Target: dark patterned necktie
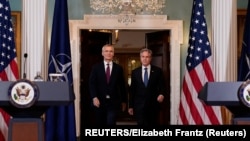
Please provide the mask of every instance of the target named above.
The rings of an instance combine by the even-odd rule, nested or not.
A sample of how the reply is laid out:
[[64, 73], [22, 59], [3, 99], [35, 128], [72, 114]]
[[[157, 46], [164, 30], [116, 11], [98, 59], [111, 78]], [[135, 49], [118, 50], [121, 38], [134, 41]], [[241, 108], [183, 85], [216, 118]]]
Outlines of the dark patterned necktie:
[[107, 84], [108, 82], [109, 84], [110, 74], [110, 68], [109, 64], [107, 64], [106, 73]]
[[145, 69], [144, 76], [144, 83], [146, 87], [148, 83], [148, 73], [147, 68], [143, 68]]

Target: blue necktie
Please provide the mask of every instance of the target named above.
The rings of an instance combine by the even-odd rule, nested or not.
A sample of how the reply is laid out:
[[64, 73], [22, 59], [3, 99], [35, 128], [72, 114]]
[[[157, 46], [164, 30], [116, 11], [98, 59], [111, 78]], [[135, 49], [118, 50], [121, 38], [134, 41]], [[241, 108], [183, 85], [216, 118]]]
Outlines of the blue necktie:
[[148, 83], [148, 73], [147, 68], [143, 68], [145, 69], [144, 76], [144, 83], [146, 87]]

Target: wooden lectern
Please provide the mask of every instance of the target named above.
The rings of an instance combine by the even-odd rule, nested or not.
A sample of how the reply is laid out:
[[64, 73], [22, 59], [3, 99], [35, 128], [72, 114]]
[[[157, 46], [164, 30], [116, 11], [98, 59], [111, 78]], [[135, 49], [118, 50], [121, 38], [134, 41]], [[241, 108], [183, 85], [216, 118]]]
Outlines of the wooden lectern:
[[199, 93], [198, 96], [198, 98], [205, 102], [207, 105], [218, 106], [225, 106], [233, 115], [233, 124], [250, 124], [250, 109], [241, 102], [238, 97], [238, 93], [239, 89], [243, 83], [244, 82], [207, 82]]
[[34, 82], [38, 88], [39, 92], [39, 96], [37, 100], [31, 107], [25, 108], [17, 108], [11, 104], [8, 94], [9, 87], [14, 83], [10, 81], [0, 81], [0, 107], [12, 116], [9, 126], [8, 141], [44, 141], [44, 125], [42, 120], [42, 116], [50, 106], [55, 106], [68, 105], [69, 103], [74, 101], [74, 96], [72, 88], [68, 82], [52, 82], [48, 81], [40, 82]]

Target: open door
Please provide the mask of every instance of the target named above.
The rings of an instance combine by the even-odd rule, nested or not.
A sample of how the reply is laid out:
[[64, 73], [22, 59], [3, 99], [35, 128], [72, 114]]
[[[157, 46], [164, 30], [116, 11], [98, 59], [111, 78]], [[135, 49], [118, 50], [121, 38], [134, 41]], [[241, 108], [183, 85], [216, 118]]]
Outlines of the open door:
[[[81, 123], [81, 129], [84, 129], [84, 127], [93, 125], [94, 121], [94, 112], [91, 106], [92, 101], [90, 97], [88, 85], [88, 81], [90, 72], [93, 65], [94, 64], [103, 60], [101, 53], [102, 46], [107, 43], [112, 44], [112, 33], [98, 32], [100, 31], [91, 32], [87, 30], [81, 30], [80, 35], [80, 51], [81, 55], [80, 62], [81, 67], [80, 68], [80, 79], [81, 109]], [[170, 66], [169, 68], [170, 60], [170, 44], [169, 46], [170, 31], [166, 30], [167, 31], [161, 31], [149, 33], [145, 34], [146, 41], [145, 43], [148, 48], [152, 49], [153, 53], [153, 58], [152, 62], [153, 64], [162, 68], [164, 72], [164, 76], [166, 81], [166, 86], [168, 94], [162, 106], [162, 110], [159, 121], [163, 125], [170, 125]], [[139, 63], [139, 52], [140, 48], [132, 49], [124, 48], [116, 49], [115, 58], [119, 63], [119, 64], [123, 66], [125, 71], [125, 78], [128, 79], [129, 73], [134, 67], [130, 68], [129, 61], [136, 59]], [[130, 120], [125, 112], [120, 119], [127, 121], [128, 119], [129, 123], [131, 119]]]
[[112, 39], [112, 34], [110, 33], [97, 32], [86, 30], [81, 30], [80, 35], [81, 39], [80, 50], [81, 56], [80, 61], [81, 59], [80, 75], [81, 79], [80, 80], [80, 100], [81, 114], [80, 112], [81, 122], [81, 129], [85, 129], [83, 128], [90, 125], [93, 125], [94, 121], [94, 117], [93, 109], [91, 106], [92, 101], [90, 97], [89, 91], [89, 87], [88, 83], [89, 77], [93, 64], [94, 64], [103, 60], [101, 53], [102, 48], [104, 44], [110, 44]]
[[164, 101], [162, 104], [161, 108], [162, 108], [159, 121], [161, 125], [169, 125], [170, 123], [170, 31], [168, 30], [163, 30], [165, 31], [160, 31], [148, 33], [146, 33], [146, 47], [152, 50], [153, 54], [152, 60], [152, 64], [153, 64], [163, 69], [164, 76], [166, 83], [167, 96], [166, 96]]

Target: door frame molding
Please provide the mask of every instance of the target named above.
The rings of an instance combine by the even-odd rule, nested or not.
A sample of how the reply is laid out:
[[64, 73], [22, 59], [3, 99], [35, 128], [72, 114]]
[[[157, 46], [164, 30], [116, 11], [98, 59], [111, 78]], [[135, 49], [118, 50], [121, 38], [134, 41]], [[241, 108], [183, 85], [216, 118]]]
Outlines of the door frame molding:
[[177, 124], [179, 103], [180, 101], [180, 81], [181, 83], [180, 74], [180, 58], [181, 60], [180, 52], [181, 44], [183, 44], [183, 20], [167, 20], [167, 15], [136, 15], [136, 22], [130, 23], [129, 24], [119, 23], [117, 19], [119, 17], [116, 15], [84, 15], [82, 20], [69, 20], [70, 37], [72, 57], [73, 73], [74, 86], [74, 90], [76, 97], [75, 103], [76, 109], [76, 116], [77, 126], [80, 121], [80, 54], [80, 30], [83, 29], [126, 29], [135, 30], [139, 29], [144, 30], [152, 29], [157, 30], [170, 30], [170, 47], [171, 51], [170, 58], [170, 91], [170, 124]]

